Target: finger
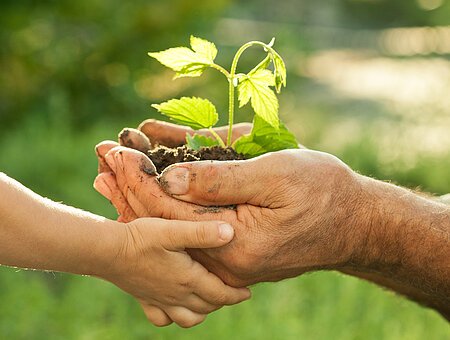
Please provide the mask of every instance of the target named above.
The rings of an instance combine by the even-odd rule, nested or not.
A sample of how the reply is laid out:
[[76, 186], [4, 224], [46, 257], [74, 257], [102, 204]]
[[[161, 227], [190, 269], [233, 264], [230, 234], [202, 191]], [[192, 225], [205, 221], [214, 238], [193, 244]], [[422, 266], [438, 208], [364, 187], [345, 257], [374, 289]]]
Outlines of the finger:
[[160, 308], [152, 305], [141, 304], [141, 305], [148, 320], [153, 324], [158, 327], [162, 327], [167, 326], [173, 323], [172, 319]]
[[[149, 138], [152, 144], [160, 144], [169, 147], [174, 147], [179, 146], [185, 143], [187, 133], [193, 135], [195, 132], [203, 135], [212, 136], [210, 132], [206, 129], [195, 131], [192, 128], [152, 119], [149, 119], [140, 124], [138, 128], [140, 130]], [[236, 140], [239, 137], [250, 132], [252, 128], [252, 124], [248, 123], [240, 123], [233, 125], [232, 133], [232, 141]], [[215, 132], [220, 136], [223, 141], [226, 141], [228, 132], [228, 126], [214, 128]]]
[[98, 160], [98, 173], [106, 172], [110, 172], [111, 170], [109, 166], [106, 162], [104, 158], [105, 155], [113, 148], [118, 145], [118, 143], [111, 141], [103, 141], [95, 146], [95, 150]]
[[164, 227], [159, 231], [162, 238], [162, 242], [166, 249], [177, 251], [184, 250], [187, 248], [214, 248], [222, 246], [230, 242], [234, 235], [234, 229], [228, 224], [224, 222], [208, 222], [204, 221], [200, 222], [183, 221], [175, 220], [168, 220], [164, 222]]
[[143, 122], [139, 125], [138, 130], [142, 131], [149, 139], [152, 145], [158, 144], [163, 145], [169, 147], [176, 147], [181, 145], [185, 143], [186, 133], [193, 134], [194, 130], [189, 127], [174, 124], [156, 120], [152, 119], [148, 119]]
[[124, 128], [118, 135], [120, 145], [134, 149], [145, 153], [152, 148], [149, 140], [147, 136], [139, 130], [130, 128]]
[[93, 185], [94, 189], [103, 196], [110, 201], [111, 201], [113, 194], [111, 190], [105, 180], [105, 178], [109, 173], [103, 172], [98, 175], [95, 179]]
[[191, 294], [183, 304], [184, 306], [185, 307], [194, 312], [201, 314], [208, 314], [217, 310], [221, 308], [223, 306], [221, 305], [215, 305], [208, 302], [203, 299], [197, 295], [195, 294]]
[[178, 199], [202, 205], [223, 205], [248, 203], [260, 206], [266, 205], [264, 202], [270, 193], [269, 188], [276, 188], [281, 184], [276, 181], [280, 179], [276, 175], [281, 171], [273, 165], [276, 164], [283, 164], [277, 162], [273, 155], [268, 154], [257, 158], [241, 161], [204, 161], [174, 164], [165, 169], [160, 176], [160, 181], [163, 185], [164, 190]]
[[115, 156], [116, 152], [124, 148], [125, 147], [120, 146], [117, 144], [116, 146], [112, 148], [105, 154], [103, 158], [111, 170], [112, 172], [116, 173], [116, 164], [114, 156]]
[[120, 217], [120, 222], [129, 222], [137, 218], [137, 215], [128, 203], [126, 199], [118, 187], [116, 181], [114, 174], [109, 172], [99, 174], [94, 181], [94, 188], [100, 193], [106, 197], [114, 205], [117, 210]]
[[124, 223], [128, 223], [132, 221], [121, 215], [119, 215], [117, 219], [117, 222]]
[[196, 313], [184, 307], [174, 306], [165, 307], [165, 311], [170, 318], [177, 324], [181, 327], [185, 328], [189, 328], [194, 326], [202, 322], [206, 319], [206, 315], [202, 314]]
[[[239, 124], [234, 124], [232, 130], [232, 136], [231, 141], [233, 142], [237, 139], [243, 135], [251, 133], [252, 125], [251, 123], [237, 123]], [[220, 127], [214, 128], [215, 132], [219, 135], [224, 142], [226, 142], [228, 133], [228, 126], [224, 126]], [[206, 129], [202, 129], [204, 130], [200, 130], [200, 133], [212, 137], [211, 133]]]
[[166, 194], [162, 189], [154, 174], [155, 169], [153, 163], [144, 155], [138, 151], [126, 148], [116, 149], [115, 159], [116, 177], [119, 188], [125, 196], [133, 210], [136, 208], [135, 201], [140, 202], [148, 212], [148, 216], [159, 217], [170, 219], [199, 221], [210, 220], [229, 220], [234, 216], [235, 212], [229, 209], [223, 208], [207, 208], [175, 199]]
[[247, 288], [237, 288], [231, 287], [223, 283], [217, 276], [210, 272], [206, 272], [203, 279], [198, 281], [194, 283], [194, 292], [203, 299], [211, 304], [216, 305], [231, 305], [239, 303], [244, 301], [250, 299], [251, 295], [251, 291]]
[[143, 204], [136, 197], [130, 189], [128, 187], [126, 194], [124, 195], [126, 200], [128, 204], [136, 214], [137, 216], [142, 217], [147, 217], [152, 216]]

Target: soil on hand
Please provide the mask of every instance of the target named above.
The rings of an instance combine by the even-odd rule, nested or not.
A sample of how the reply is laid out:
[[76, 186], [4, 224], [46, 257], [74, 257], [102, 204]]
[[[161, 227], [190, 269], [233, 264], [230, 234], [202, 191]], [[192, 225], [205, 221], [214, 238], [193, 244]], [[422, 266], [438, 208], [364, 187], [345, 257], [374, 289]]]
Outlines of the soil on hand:
[[238, 153], [230, 147], [224, 148], [217, 146], [202, 148], [198, 151], [187, 148], [188, 147], [184, 145], [176, 148], [168, 148], [164, 146], [159, 146], [154, 149], [146, 151], [148, 156], [156, 167], [158, 174], [160, 174], [164, 169], [172, 164], [183, 162], [187, 162], [203, 160], [217, 160], [221, 161], [234, 160], [245, 160], [244, 156]]

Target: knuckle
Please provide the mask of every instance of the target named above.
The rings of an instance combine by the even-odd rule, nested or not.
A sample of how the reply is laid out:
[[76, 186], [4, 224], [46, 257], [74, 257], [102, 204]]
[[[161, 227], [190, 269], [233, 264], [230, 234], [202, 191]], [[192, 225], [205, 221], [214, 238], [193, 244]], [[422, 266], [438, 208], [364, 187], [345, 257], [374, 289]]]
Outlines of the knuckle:
[[195, 230], [195, 236], [197, 240], [200, 244], [203, 244], [207, 242], [208, 240], [208, 231], [205, 225], [203, 224], [199, 225], [198, 225]]
[[193, 280], [187, 277], [183, 277], [182, 279], [181, 277], [178, 283], [178, 287], [179, 286], [181, 291], [188, 291], [192, 290], [193, 284]]
[[216, 303], [221, 305], [225, 305], [228, 301], [229, 300], [228, 296], [225, 292], [221, 291], [219, 291], [215, 294], [214, 298]]
[[208, 197], [212, 197], [216, 195], [220, 186], [221, 181], [220, 178], [220, 174], [215, 163], [208, 163], [202, 170], [201, 178], [197, 179], [194, 172], [192, 180], [198, 185], [196, 185], [201, 191], [202, 195], [207, 195]]
[[163, 243], [172, 249], [178, 248], [178, 246], [180, 243], [182, 237], [181, 234], [176, 233], [172, 228], [164, 228], [164, 232], [162, 236]]

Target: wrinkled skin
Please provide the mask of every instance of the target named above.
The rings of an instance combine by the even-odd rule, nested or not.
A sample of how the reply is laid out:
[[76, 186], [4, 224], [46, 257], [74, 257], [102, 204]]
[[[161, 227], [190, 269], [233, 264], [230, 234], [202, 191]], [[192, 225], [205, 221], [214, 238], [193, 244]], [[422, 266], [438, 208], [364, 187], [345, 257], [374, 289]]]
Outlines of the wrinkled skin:
[[[108, 195], [120, 213], [120, 219], [125, 221], [144, 216], [153, 216], [171, 219], [202, 221], [207, 220], [224, 220], [235, 228], [235, 237], [230, 244], [219, 249], [189, 250], [190, 255], [230, 285], [243, 286], [263, 281], [275, 281], [299, 275], [307, 271], [343, 266], [351, 260], [360, 238], [353, 228], [353, 216], [349, 216], [347, 208], [351, 203], [353, 190], [344, 190], [357, 186], [354, 173], [343, 163], [331, 155], [303, 149], [282, 151], [268, 154], [247, 161], [182, 163], [168, 167], [158, 179], [150, 174], [154, 171], [153, 165], [145, 155], [137, 151], [118, 146], [111, 142], [103, 142], [97, 148], [100, 164], [100, 173], [96, 181], [107, 185], [112, 194]], [[163, 126], [175, 136], [185, 135], [174, 131], [180, 128], [167, 124]], [[227, 208], [205, 207], [236, 204], [235, 209]], [[152, 121], [153, 131], [162, 131], [157, 122]], [[314, 191], [326, 192], [328, 195], [314, 195]], [[185, 179], [185, 186], [175, 183], [181, 179]], [[275, 163], [287, 166], [275, 167]]]

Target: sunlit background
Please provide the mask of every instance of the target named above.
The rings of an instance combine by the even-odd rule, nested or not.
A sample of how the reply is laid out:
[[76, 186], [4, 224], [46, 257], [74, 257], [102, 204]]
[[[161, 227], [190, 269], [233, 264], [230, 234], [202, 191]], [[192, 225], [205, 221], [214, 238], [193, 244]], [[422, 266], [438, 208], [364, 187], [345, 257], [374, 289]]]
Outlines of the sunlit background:
[[[146, 56], [148, 52], [187, 44], [190, 33], [214, 41], [219, 49], [218, 62], [228, 69], [233, 54], [241, 44], [254, 39], [267, 41], [276, 36], [275, 46], [288, 64], [288, 87], [280, 96], [282, 118], [305, 146], [335, 154], [363, 174], [435, 194], [450, 193], [450, 0], [344, 0], [286, 1], [178, 0], [130, 1], [104, 0], [51, 1], [2, 0], [0, 7], [0, 170], [17, 179], [42, 195], [112, 218], [116, 216], [113, 207], [91, 188], [96, 172], [96, 161], [92, 147], [102, 139], [114, 139], [123, 126], [133, 127], [146, 118], [160, 118], [149, 104], [184, 95], [198, 95], [211, 99], [223, 114], [227, 108], [227, 85], [219, 75], [209, 70], [202, 78], [171, 80], [174, 75]], [[370, 284], [334, 273], [317, 273], [275, 284], [264, 284], [254, 287], [254, 298], [249, 302], [213, 313], [204, 324], [187, 331], [174, 326], [159, 330], [149, 324], [135, 302], [110, 284], [93, 279], [60, 274], [29, 272], [0, 267], [0, 339], [383, 339], [450, 339], [450, 327], [437, 313], [420, 307]], [[262, 55], [257, 49], [242, 58], [242, 71], [248, 70]], [[237, 121], [250, 120], [251, 112], [244, 110], [238, 114]]]

